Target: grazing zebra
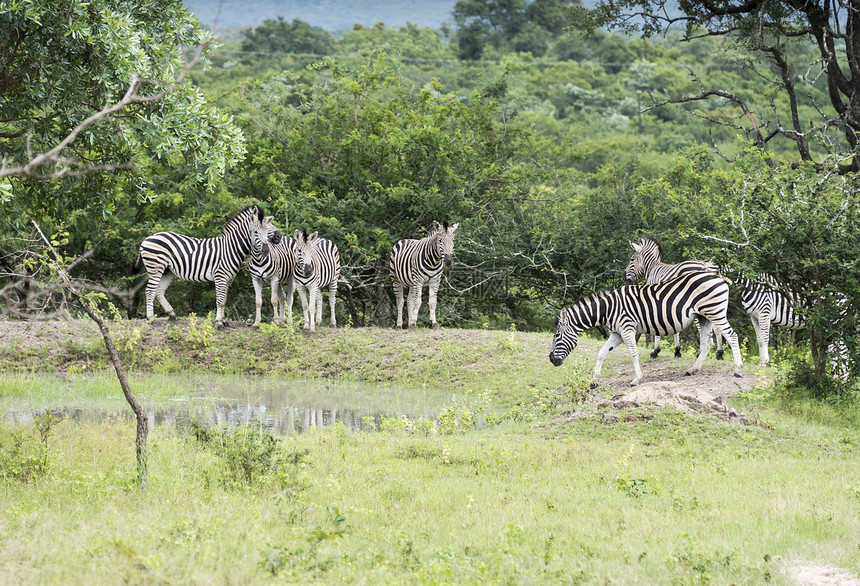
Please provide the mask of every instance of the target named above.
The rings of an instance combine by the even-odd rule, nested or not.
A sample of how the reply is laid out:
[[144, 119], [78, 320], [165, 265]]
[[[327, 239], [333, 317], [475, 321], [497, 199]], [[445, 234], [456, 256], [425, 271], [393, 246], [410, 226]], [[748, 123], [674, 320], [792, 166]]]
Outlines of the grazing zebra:
[[428, 285], [430, 321], [433, 330], [439, 327], [436, 318], [437, 294], [441, 279], [443, 266], [451, 266], [453, 262], [453, 240], [458, 224], [449, 226], [447, 222], [439, 223], [434, 221], [426, 237], [422, 239], [402, 239], [393, 246], [389, 260], [389, 269], [397, 304], [397, 328], [403, 328], [402, 314], [404, 301], [403, 288], [409, 287], [407, 311], [407, 323], [409, 328], [416, 328], [418, 313], [421, 305], [422, 289], [425, 283]]
[[[335, 244], [330, 240], [318, 237], [317, 231], [309, 235], [305, 232], [296, 230], [294, 235], [295, 251], [294, 281], [301, 300], [304, 314], [304, 330], [314, 332], [317, 325], [322, 322], [322, 288], [328, 287], [331, 314], [330, 323], [332, 328], [336, 328], [335, 304], [340, 268], [339, 252]], [[307, 289], [307, 298], [304, 296]]]
[[[258, 327], [261, 320], [262, 292], [265, 281], [271, 285], [271, 303], [273, 307], [273, 323], [277, 325], [283, 324], [287, 318], [292, 322], [292, 305], [294, 292], [295, 248], [295, 241], [291, 238], [282, 236], [280, 232], [272, 225], [272, 229], [269, 233], [267, 239], [270, 245], [268, 255], [258, 253], [253, 249], [248, 266], [255, 292], [255, 319], [253, 327]], [[283, 283], [287, 283], [287, 293], [283, 287]], [[266, 221], [271, 223], [272, 217], [267, 217]]]
[[750, 318], [755, 332], [759, 353], [759, 363], [762, 367], [769, 363], [769, 339], [771, 323], [794, 331], [805, 327], [805, 318], [798, 310], [806, 305], [803, 299], [797, 294], [790, 292], [783, 294], [778, 291], [779, 285], [774, 278], [768, 275], [761, 275], [759, 283], [744, 277], [736, 280], [742, 291], [741, 296], [742, 306]]
[[240, 269], [244, 260], [253, 249], [262, 255], [268, 255], [267, 234], [273, 229], [266, 221], [263, 210], [255, 205], [244, 209], [226, 223], [221, 236], [212, 238], [196, 238], [172, 232], [159, 232], [143, 240], [134, 269], [137, 273], [144, 265], [149, 276], [146, 291], [146, 319], [151, 320], [154, 314], [153, 307], [156, 296], [171, 320], [176, 318], [175, 312], [163, 295], [174, 278], [196, 282], [214, 282], [216, 289], [216, 323], [219, 329], [225, 327], [224, 310], [228, 287]]
[[635, 372], [631, 386], [638, 384], [643, 376], [639, 365], [636, 334], [667, 335], [683, 330], [697, 318], [700, 326], [700, 350], [698, 358], [686, 374], [690, 375], [700, 370], [711, 344], [710, 338], [712, 330], [725, 337], [731, 348], [734, 360], [734, 375], [740, 378], [742, 365], [737, 335], [732, 329], [726, 317], [729, 299], [729, 288], [727, 280], [716, 274], [708, 272], [695, 272], [653, 285], [628, 286], [589, 295], [561, 311], [556, 320], [552, 349], [548, 357], [555, 366], [560, 366], [577, 344], [579, 332], [601, 325], [611, 330], [611, 335], [599, 352], [591, 383], [595, 387], [604, 360], [611, 350], [624, 341], [632, 360]]
[[[690, 260], [675, 264], [668, 264], [663, 262], [663, 249], [659, 241], [652, 237], [643, 237], [634, 243], [630, 243], [633, 253], [625, 271], [623, 280], [625, 284], [632, 285], [644, 277], [647, 284], [655, 284], [691, 272], [706, 270], [716, 272], [717, 266], [709, 262]], [[649, 354], [651, 358], [657, 358], [661, 349], [660, 337], [655, 335], [653, 351]], [[674, 357], [681, 358], [680, 343], [680, 333], [674, 333]], [[716, 359], [723, 360], [722, 338], [717, 337], [717, 346]]]

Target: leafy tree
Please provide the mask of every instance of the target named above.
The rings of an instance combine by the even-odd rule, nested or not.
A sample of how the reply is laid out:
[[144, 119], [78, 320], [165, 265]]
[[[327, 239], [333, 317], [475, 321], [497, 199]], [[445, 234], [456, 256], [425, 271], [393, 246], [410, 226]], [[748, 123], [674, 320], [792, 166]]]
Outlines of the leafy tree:
[[[4, 54], [0, 88], [0, 155], [7, 178], [0, 180], [0, 208], [3, 228], [0, 243], [0, 265], [6, 278], [27, 282], [34, 277], [35, 267], [25, 254], [31, 218], [36, 218], [49, 235], [58, 235], [58, 241], [74, 236], [74, 248], [97, 243], [106, 233], [104, 219], [131, 201], [155, 198], [155, 182], [162, 188], [170, 172], [181, 176], [182, 189], [193, 190], [216, 179], [244, 153], [244, 136], [229, 116], [210, 106], [200, 91], [184, 82], [187, 47], [202, 46], [202, 52], [191, 62], [204, 57], [210, 49], [211, 38], [177, 0], [152, 0], [130, 3], [111, 0], [85, 2], [34, 0], [0, 5], [0, 54]], [[31, 164], [49, 152], [57, 152], [40, 165]], [[68, 230], [76, 224], [83, 230], [73, 236]], [[73, 253], [84, 254], [87, 249], [79, 248]]]
[[[376, 53], [367, 64], [351, 70], [329, 59], [318, 65], [327, 73], [295, 106], [291, 94], [297, 90], [287, 75], [263, 83], [247, 94], [254, 102], [247, 134], [251, 137], [248, 160], [229, 178], [233, 192], [253, 194], [271, 203], [277, 218], [290, 221], [289, 229], [310, 228], [338, 243], [344, 267], [342, 273], [350, 287], [341, 287], [355, 324], [386, 319], [390, 309], [387, 258], [393, 244], [402, 237], [423, 237], [432, 221], [460, 222], [455, 249], [459, 264], [474, 267], [467, 271], [450, 273], [451, 287], [464, 293], [490, 276], [500, 280], [516, 271], [516, 264], [508, 263], [509, 251], [521, 238], [519, 205], [544, 176], [523, 155], [526, 135], [497, 101], [505, 90], [505, 77], [465, 97], [445, 92], [437, 81], [418, 90], [389, 67], [384, 53]], [[440, 320], [444, 315], [447, 301], [440, 304]]]
[[[589, 32], [602, 27], [650, 37], [665, 32], [673, 25], [681, 24], [685, 26], [684, 42], [703, 37], [722, 38], [727, 42], [721, 51], [734, 65], [752, 72], [757, 77], [754, 87], [727, 87], [692, 71], [701, 88], [695, 95], [675, 96], [657, 100], [658, 104], [712, 100], [727, 102], [737, 111], [731, 118], [714, 120], [744, 131], [749, 139], [763, 150], [778, 138], [790, 140], [802, 162], [821, 162], [828, 149], [816, 149], [816, 140], [837, 144], [848, 156], [837, 162], [843, 171], [860, 171], [858, 133], [860, 126], [860, 78], [856, 73], [860, 67], [860, 55], [853, 49], [860, 40], [860, 29], [854, 26], [854, 6], [844, 2], [831, 3], [826, 0], [804, 2], [764, 0], [713, 2], [702, 0], [685, 1], [676, 5], [665, 0], [599, 0], [590, 10], [580, 6], [571, 8], [570, 21], [573, 26]], [[833, 130], [841, 131], [841, 139]]]
[[458, 29], [454, 37], [461, 59], [480, 59], [487, 45], [503, 50], [529, 51], [537, 57], [545, 54], [552, 38], [561, 34], [566, 25], [564, 16], [566, 5], [578, 4], [580, 0], [536, 0], [529, 2], [522, 0], [459, 0], [454, 7], [452, 13]]
[[272, 55], [293, 54], [308, 54], [319, 56], [332, 54], [335, 49], [335, 41], [331, 33], [318, 27], [313, 27], [309, 24], [297, 18], [290, 23], [280, 16], [276, 20], [267, 19], [259, 26], [245, 33], [245, 37], [241, 44], [241, 49], [246, 55], [246, 60], [257, 59], [271, 59]]

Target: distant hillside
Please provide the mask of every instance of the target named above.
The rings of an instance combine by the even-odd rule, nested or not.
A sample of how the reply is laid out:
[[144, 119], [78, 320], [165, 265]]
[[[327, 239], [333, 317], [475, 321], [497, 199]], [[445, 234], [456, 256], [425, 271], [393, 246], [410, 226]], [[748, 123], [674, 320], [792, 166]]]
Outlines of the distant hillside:
[[265, 20], [281, 16], [290, 21], [296, 18], [333, 32], [350, 29], [357, 23], [368, 27], [380, 22], [389, 27], [402, 26], [409, 22], [417, 25], [438, 29], [444, 21], [451, 20], [451, 12], [456, 0], [366, 0], [359, 2], [350, 2], [342, 0], [221, 0], [184, 0], [184, 4], [200, 21], [205, 27], [212, 28], [217, 24], [217, 30], [228, 31], [246, 27], [255, 27]]

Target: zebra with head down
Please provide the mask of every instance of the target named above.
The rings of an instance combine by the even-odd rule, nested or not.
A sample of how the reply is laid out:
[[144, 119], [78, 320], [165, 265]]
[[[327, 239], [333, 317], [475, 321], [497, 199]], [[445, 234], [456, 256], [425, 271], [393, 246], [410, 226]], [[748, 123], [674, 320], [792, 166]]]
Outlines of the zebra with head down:
[[726, 279], [714, 273], [699, 271], [686, 274], [664, 282], [648, 285], [623, 287], [590, 295], [563, 309], [556, 320], [553, 341], [549, 359], [556, 366], [560, 366], [577, 344], [580, 332], [598, 326], [605, 326], [612, 334], [599, 352], [592, 379], [592, 387], [596, 386], [602, 364], [609, 352], [623, 342], [627, 348], [634, 366], [635, 376], [630, 385], [636, 385], [642, 378], [636, 342], [636, 334], [666, 335], [682, 331], [697, 319], [700, 327], [700, 350], [698, 358], [686, 374], [690, 375], [700, 370], [711, 344], [711, 330], [725, 337], [731, 348], [734, 360], [734, 376], [741, 377], [742, 361], [737, 337], [726, 317], [729, 300], [729, 287]]

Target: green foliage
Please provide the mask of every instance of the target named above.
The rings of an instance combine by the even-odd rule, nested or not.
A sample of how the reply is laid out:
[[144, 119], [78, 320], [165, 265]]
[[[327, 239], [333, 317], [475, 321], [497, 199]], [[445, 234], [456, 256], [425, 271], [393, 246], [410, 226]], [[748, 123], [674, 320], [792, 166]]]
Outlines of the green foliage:
[[49, 462], [50, 440], [56, 426], [63, 418], [55, 415], [48, 410], [34, 417], [33, 426], [39, 437], [34, 438], [23, 429], [0, 423], [0, 478], [20, 482], [33, 482], [45, 476], [49, 471]]
[[247, 487], [251, 488], [264, 486], [271, 483], [283, 487], [295, 484], [295, 471], [308, 465], [306, 460], [307, 450], [288, 454], [284, 452], [280, 439], [274, 436], [259, 423], [254, 422], [243, 424], [232, 429], [224, 428], [206, 428], [195, 421], [191, 421], [191, 434], [197, 442], [218, 456], [223, 464], [220, 480], [228, 486]]
[[[4, 5], [0, 12], [0, 46], [10, 59], [5, 65], [8, 83], [2, 93], [5, 124], [0, 146], [0, 153], [8, 165], [23, 164], [36, 154], [50, 150], [90, 115], [124, 96], [135, 74], [146, 80], [141, 93], [149, 96], [168, 89], [184, 69], [184, 48], [211, 44], [211, 38], [177, 0], [127, 3], [114, 0], [97, 0], [86, 3], [35, 0]], [[211, 181], [237, 160], [245, 150], [241, 134], [228, 117], [208, 105], [200, 90], [186, 85], [175, 88], [159, 100], [130, 105], [119, 115], [109, 116], [85, 128], [62, 153], [82, 166], [127, 165], [133, 161], [138, 172], [123, 171], [48, 182], [30, 178], [13, 178], [13, 211], [53, 215], [58, 218], [75, 209], [90, 208], [106, 214], [112, 212], [126, 188], [142, 199], [153, 194], [139, 188], [150, 180], [148, 173], [162, 164], [177, 164], [183, 157], [198, 181]]]
[[461, 434], [469, 431], [481, 421], [489, 403], [489, 396], [487, 392], [477, 399], [471, 399], [468, 395], [461, 397], [455, 397], [451, 399], [450, 404], [443, 408], [438, 417], [437, 424], [438, 434], [445, 435]]
[[246, 32], [240, 46], [246, 59], [269, 59], [280, 54], [294, 53], [321, 56], [333, 53], [335, 48], [334, 37], [328, 32], [317, 27], [313, 27], [298, 18], [289, 23], [280, 15], [277, 20], [267, 19], [257, 27]]

